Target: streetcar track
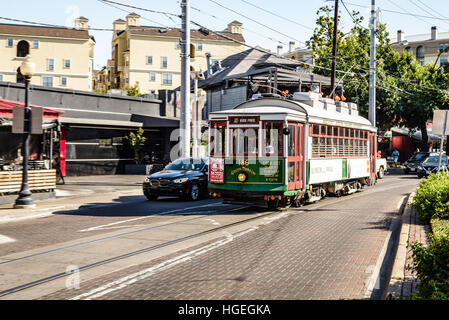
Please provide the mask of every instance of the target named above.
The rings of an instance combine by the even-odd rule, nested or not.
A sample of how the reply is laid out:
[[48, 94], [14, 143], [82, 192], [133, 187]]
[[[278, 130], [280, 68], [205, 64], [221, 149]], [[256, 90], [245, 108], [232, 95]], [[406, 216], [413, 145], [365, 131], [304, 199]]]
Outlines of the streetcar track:
[[[216, 227], [183, 237], [129, 252], [88, 264], [78, 268], [79, 271], [83, 271], [109, 263], [120, 260], [143, 253], [184, 241], [238, 225], [265, 217], [280, 212], [278, 211], [270, 211], [252, 217], [221, 226]], [[159, 226], [155, 226], [104, 238], [47, 251], [28, 256], [2, 262], [0, 264], [4, 264], [33, 257], [84, 245], [119, 237], [130, 234], [145, 231], [151, 229], [182, 223], [188, 221], [204, 218], [203, 216], [170, 223]], [[2, 297], [33, 287], [61, 278], [70, 275], [70, 272], [62, 272], [56, 274], [23, 284], [6, 290], [0, 291], [0, 297]], [[366, 190], [358, 195], [353, 194], [352, 197], [347, 197], [331, 200], [325, 203], [311, 204], [311, 210], [316, 209], [322, 206], [336, 203], [375, 192], [381, 192], [396, 188], [405, 183], [399, 182], [384, 188], [379, 188], [370, 190]], [[287, 214], [291, 213], [296, 214], [300, 212], [309, 211], [299, 207], [297, 210], [287, 210]], [[221, 212], [223, 213], [249, 208], [247, 207], [241, 207]], [[172, 214], [160, 214], [169, 216]]]
[[[182, 223], [190, 221], [205, 218], [203, 216], [196, 217], [187, 219], [179, 221], [172, 222], [156, 226], [153, 226], [142, 229], [127, 232], [111, 236], [101, 238], [89, 241], [78, 243], [71, 245], [58, 248], [37, 253], [22, 257], [0, 262], [0, 265], [2, 265], [27, 259], [34, 257], [56, 252], [78, 247], [95, 243], [116, 238], [150, 230], [152, 229], [156, 229], [168, 226]], [[162, 214], [156, 214], [151, 216], [176, 216], [170, 210], [170, 213]], [[234, 209], [223, 211], [222, 213], [230, 212], [236, 209], [244, 209], [242, 208], [234, 208]], [[196, 213], [199, 214], [204, 214], [202, 213]]]
[[[199, 232], [194, 234], [183, 237], [147, 247], [141, 249], [118, 255], [114, 257], [105, 259], [79, 267], [77, 271], [83, 271], [109, 263], [153, 250], [198, 237], [221, 230], [245, 223], [250, 221], [259, 219], [280, 212], [276, 211], [269, 211], [271, 212], [264, 213], [245, 219]], [[70, 275], [70, 272], [62, 272], [56, 274], [23, 284], [15, 287], [0, 291], [0, 297], [1, 297], [39, 285]], [[235, 208], [227, 211], [233, 211], [241, 209], [246, 209], [247, 207]], [[188, 219], [189, 220], [198, 219], [203, 217]]]

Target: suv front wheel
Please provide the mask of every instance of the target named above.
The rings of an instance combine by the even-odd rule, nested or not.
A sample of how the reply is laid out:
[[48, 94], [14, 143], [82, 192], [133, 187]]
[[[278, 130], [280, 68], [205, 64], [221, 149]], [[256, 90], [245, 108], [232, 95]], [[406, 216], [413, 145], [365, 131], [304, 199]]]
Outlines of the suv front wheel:
[[190, 186], [187, 189], [186, 198], [191, 201], [194, 201], [198, 199], [200, 194], [200, 191], [198, 183], [194, 182], [192, 182]]

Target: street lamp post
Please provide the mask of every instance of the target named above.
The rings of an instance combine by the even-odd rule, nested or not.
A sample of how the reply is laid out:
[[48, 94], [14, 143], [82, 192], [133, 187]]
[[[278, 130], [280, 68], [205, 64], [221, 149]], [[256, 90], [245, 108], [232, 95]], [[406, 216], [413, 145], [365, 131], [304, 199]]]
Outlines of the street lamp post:
[[20, 67], [20, 73], [24, 76], [25, 90], [24, 122], [23, 151], [23, 160], [22, 164], [23, 168], [22, 175], [22, 182], [21, 189], [19, 193], [19, 197], [16, 199], [14, 207], [17, 208], [31, 208], [35, 206], [31, 197], [31, 192], [29, 188], [28, 181], [28, 169], [29, 147], [29, 143], [31, 132], [31, 110], [29, 106], [29, 82], [35, 71], [35, 63], [32, 61], [30, 56], [28, 55], [22, 63]]

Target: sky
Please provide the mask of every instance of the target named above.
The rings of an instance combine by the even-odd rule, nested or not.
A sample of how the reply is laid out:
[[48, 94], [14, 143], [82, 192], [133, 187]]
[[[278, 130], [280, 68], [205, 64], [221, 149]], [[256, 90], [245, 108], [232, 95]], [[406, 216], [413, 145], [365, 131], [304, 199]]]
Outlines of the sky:
[[[253, 46], [257, 45], [275, 52], [279, 44], [283, 46], [283, 51], [287, 51], [289, 41], [295, 41], [296, 47], [303, 47], [305, 42], [311, 37], [317, 16], [316, 12], [323, 5], [333, 6], [334, 0], [190, 0], [191, 8], [191, 20], [215, 31], [224, 30], [230, 22], [236, 20], [243, 23], [243, 33], [246, 43]], [[0, 0], [1, 8], [0, 17], [10, 18], [73, 27], [75, 17], [82, 16], [88, 18], [90, 27], [112, 29], [112, 22], [119, 18], [124, 19], [129, 12], [135, 12], [141, 15], [141, 25], [172, 27], [180, 27], [180, 19], [161, 14], [142, 11], [134, 9], [107, 5], [98, 0], [26, 0], [16, 1]], [[380, 9], [380, 21], [386, 24], [391, 37], [395, 37], [397, 30], [402, 29], [406, 35], [430, 33], [431, 26], [437, 26], [441, 32], [449, 30], [449, 0], [376, 0], [376, 4]], [[101, 69], [111, 56], [112, 31], [89, 31], [96, 39], [94, 69]], [[342, 1], [350, 11], [357, 10], [365, 17], [364, 26], [368, 27], [371, 0], [344, 0], [340, 0], [341, 20], [339, 26], [343, 31], [352, 27], [353, 21], [342, 5]], [[181, 13], [180, 0], [116, 0], [114, 1], [145, 8], [177, 14]], [[414, 17], [409, 14], [428, 16], [433, 18]], [[15, 23], [4, 20], [0, 19], [0, 23]], [[401, 12], [406, 14], [391, 13], [387, 10]], [[232, 10], [221, 7], [218, 3]], [[198, 27], [191, 25], [191, 29]]]

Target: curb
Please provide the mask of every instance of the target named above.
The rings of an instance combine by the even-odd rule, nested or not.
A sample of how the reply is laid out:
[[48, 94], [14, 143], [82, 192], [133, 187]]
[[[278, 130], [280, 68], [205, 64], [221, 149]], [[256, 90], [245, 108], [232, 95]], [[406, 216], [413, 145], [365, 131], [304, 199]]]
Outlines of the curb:
[[383, 300], [385, 296], [385, 293], [388, 289], [391, 267], [393, 259], [395, 258], [399, 232], [402, 224], [401, 217], [408, 203], [410, 195], [402, 197], [401, 203], [389, 226], [388, 233], [386, 237], [372, 274], [367, 281], [364, 297], [364, 299], [377, 300]]
[[386, 295], [385, 299], [395, 298], [399, 298], [402, 294], [403, 288], [403, 284], [405, 277], [405, 270], [407, 259], [407, 251], [408, 253], [407, 245], [409, 237], [410, 229], [411, 214], [413, 209], [409, 204], [410, 204], [415, 194], [414, 191], [409, 197], [402, 218], [402, 224], [400, 232], [400, 236], [393, 266], [388, 287], [386, 291]]

